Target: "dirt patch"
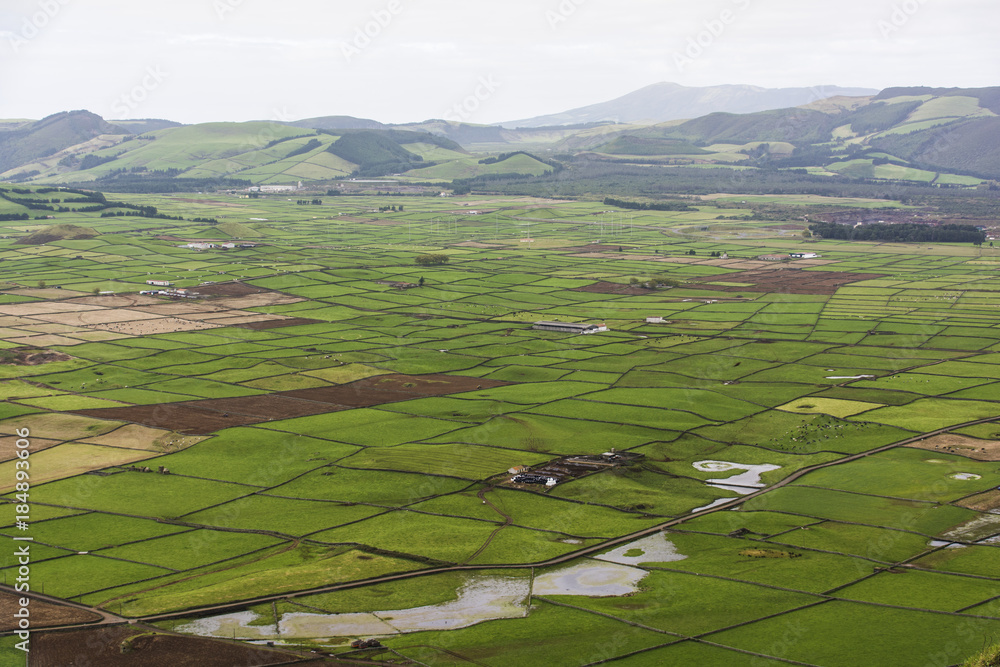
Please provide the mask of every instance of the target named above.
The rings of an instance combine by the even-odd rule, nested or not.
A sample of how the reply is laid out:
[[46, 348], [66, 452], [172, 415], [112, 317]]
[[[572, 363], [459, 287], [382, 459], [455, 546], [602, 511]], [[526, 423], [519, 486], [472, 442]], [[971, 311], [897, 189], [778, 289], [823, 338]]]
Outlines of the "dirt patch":
[[67, 300], [63, 303], [79, 304], [107, 308], [128, 308], [136, 306], [148, 306], [160, 303], [160, 300], [150, 296], [133, 294], [125, 294], [121, 295], [112, 295], [79, 297]]
[[[12, 460], [16, 458], [18, 449], [15, 444], [19, 438], [16, 436], [8, 436], [4, 435], [0, 437], [0, 462]], [[30, 440], [32, 454], [63, 444], [63, 440], [36, 438], [32, 437]]]
[[0, 350], [0, 365], [31, 366], [35, 366], [72, 360], [70, 356], [65, 354], [44, 349], [31, 347], [22, 347], [3, 350]]
[[301, 656], [291, 653], [255, 647], [243, 644], [208, 639], [161, 634], [139, 627], [115, 626], [65, 632], [46, 632], [33, 635], [31, 645], [31, 664], [36, 665], [71, 667], [99, 664], [103, 667], [132, 667], [139, 665], [146, 667], [230, 667], [237, 664], [251, 667], [284, 664], [302, 660]]
[[929, 438], [907, 446], [908, 447], [938, 452], [953, 454], [979, 461], [1000, 461], [1000, 441], [983, 440], [955, 434], [948, 433]]
[[320, 324], [324, 321], [305, 318], [290, 318], [288, 319], [271, 320], [263, 321], [249, 322], [233, 325], [242, 328], [254, 330], [267, 330], [271, 329], [314, 324]]
[[[59, 605], [38, 599], [31, 599], [30, 605], [31, 623], [33, 628], [42, 628], [69, 625], [85, 624], [98, 622], [103, 618], [95, 613], [71, 607]], [[13, 614], [21, 608], [18, 601], [21, 596], [13, 593], [0, 592], [0, 632], [11, 632], [18, 628]]]
[[656, 291], [636, 286], [610, 282], [602, 281], [596, 283], [578, 288], [574, 288], [569, 291], [575, 291], [602, 294], [627, 295], [645, 295], [654, 293]]
[[439, 396], [509, 385], [510, 383], [460, 376], [436, 375], [415, 376], [399, 375], [385, 375], [360, 380], [344, 385], [306, 389], [239, 398], [211, 399], [156, 405], [80, 410], [74, 412], [79, 415], [130, 422], [191, 435], [212, 433], [221, 429], [305, 416], [322, 414], [361, 407], [368, 407], [432, 396]]
[[956, 503], [963, 507], [981, 512], [988, 512], [1000, 509], [1000, 490], [993, 490], [970, 497]]
[[153, 335], [218, 328], [224, 325], [218, 323], [204, 322], [192, 319], [184, 319], [167, 317], [141, 321], [128, 321], [95, 325], [90, 328], [131, 336], [142, 336]]
[[268, 292], [269, 290], [240, 282], [232, 282], [212, 285], [202, 285], [195, 288], [198, 294], [205, 296], [228, 296], [237, 297]]
[[[857, 282], [882, 278], [883, 274], [856, 273], [825, 271], [808, 271], [797, 269], [785, 269], [778, 268], [767, 270], [754, 270], [695, 279], [687, 288], [727, 292], [756, 291], [809, 295], [834, 295], [840, 287]], [[697, 284], [709, 282], [743, 283], [748, 286]]]

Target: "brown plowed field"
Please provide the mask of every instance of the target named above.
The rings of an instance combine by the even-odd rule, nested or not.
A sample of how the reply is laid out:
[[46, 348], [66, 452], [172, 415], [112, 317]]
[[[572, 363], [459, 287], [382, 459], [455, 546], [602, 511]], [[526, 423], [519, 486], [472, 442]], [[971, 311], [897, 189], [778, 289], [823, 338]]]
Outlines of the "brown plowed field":
[[[769, 270], [754, 270], [702, 278], [685, 286], [691, 289], [701, 289], [730, 292], [753, 291], [809, 295], [833, 295], [840, 287], [857, 282], [882, 278], [883, 274], [856, 273], [825, 271], [806, 271], [798, 269], [773, 269]], [[712, 282], [747, 283], [749, 287], [714, 285], [706, 284], [700, 285], [696, 282]]]
[[212, 399], [155, 405], [81, 410], [74, 413], [102, 419], [126, 421], [187, 434], [208, 434], [226, 428], [262, 423], [268, 421], [315, 415], [361, 407], [368, 407], [425, 397], [447, 395], [482, 388], [505, 386], [511, 383], [459, 376], [437, 375], [414, 376], [400, 375], [382, 375], [342, 385], [298, 390], [238, 398]]
[[[71, 607], [59, 605], [32, 598], [29, 605], [31, 625], [34, 629], [58, 626], [95, 623], [103, 619], [99, 614]], [[10, 592], [0, 592], [0, 632], [11, 632], [17, 630], [17, 619], [13, 616], [20, 608], [18, 601], [21, 596]]]
[[249, 322], [232, 326], [255, 330], [266, 330], [270, 329], [313, 324], [320, 324], [324, 321], [305, 318], [288, 318], [290, 319], [270, 320], [253, 322]]
[[254, 647], [248, 645], [208, 639], [158, 634], [154, 635], [142, 628], [126, 626], [115, 626], [64, 632], [46, 632], [34, 634], [31, 640], [30, 667], [137, 667], [232, 667], [236, 665], [250, 667], [285, 664], [304, 659], [294, 654]]

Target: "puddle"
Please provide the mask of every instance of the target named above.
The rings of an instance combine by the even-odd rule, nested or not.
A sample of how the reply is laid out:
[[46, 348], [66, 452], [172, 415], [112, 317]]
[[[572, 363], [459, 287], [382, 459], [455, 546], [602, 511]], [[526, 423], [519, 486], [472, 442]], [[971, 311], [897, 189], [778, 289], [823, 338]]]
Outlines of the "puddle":
[[[487, 577], [471, 580], [458, 591], [458, 599], [440, 604], [408, 609], [362, 613], [327, 614], [296, 612], [283, 614], [277, 629], [274, 624], [254, 625], [260, 618], [254, 611], [245, 611], [198, 619], [174, 629], [179, 633], [255, 641], [292, 640], [363, 636], [387, 636], [431, 630], [445, 630], [465, 628], [488, 620], [523, 618], [529, 613], [526, 606], [530, 584], [527, 578]], [[593, 597], [621, 596], [637, 592], [639, 583], [649, 572], [623, 564], [648, 561], [667, 562], [684, 558], [661, 533], [627, 545], [604, 556], [605, 563], [587, 562], [535, 577], [533, 593], [539, 595], [577, 595]], [[625, 558], [624, 553], [631, 549], [641, 549], [645, 555]]]
[[942, 533], [942, 537], [948, 539], [960, 539], [968, 541], [973, 541], [993, 534], [1000, 530], [1000, 515], [994, 514], [983, 514], [976, 518], [952, 529], [948, 532]]
[[440, 604], [409, 609], [366, 613], [325, 614], [307, 613], [288, 613], [283, 615], [279, 624], [280, 634], [276, 632], [273, 624], [262, 626], [249, 625], [257, 619], [256, 612], [248, 611], [201, 619], [176, 628], [177, 632], [197, 635], [246, 639], [296, 639], [370, 635], [381, 636], [431, 630], [455, 629], [467, 627], [489, 620], [525, 617], [527, 613], [525, 603], [529, 593], [529, 581], [525, 578], [490, 577], [471, 581], [460, 589], [457, 600]]
[[[675, 547], [666, 537], [664, 533], [658, 533], [652, 536], [647, 537], [618, 548], [605, 554], [595, 556], [596, 559], [624, 565], [637, 565], [641, 563], [668, 562], [673, 562], [687, 559], [685, 555], [678, 553]], [[640, 551], [643, 553], [634, 556], [625, 554]]]
[[700, 461], [693, 464], [694, 468], [702, 472], [725, 472], [737, 470], [745, 471], [740, 474], [725, 478], [705, 480], [707, 484], [715, 488], [731, 491], [741, 495], [746, 495], [765, 486], [761, 480], [761, 475], [767, 472], [778, 470], [781, 466], [765, 464], [761, 465], [742, 464], [720, 461]]
[[720, 498], [705, 506], [693, 509], [691, 513], [694, 513], [706, 510], [711, 509], [720, 505], [724, 504], [733, 500], [733, 498]]
[[963, 481], [977, 481], [982, 479], [982, 476], [976, 474], [966, 473], [958, 473], [950, 476], [951, 478], [956, 480]]
[[928, 544], [932, 547], [938, 548], [943, 547], [950, 549], [954, 549], [965, 548], [965, 545], [951, 542], [947, 541], [935, 540], [931, 540]]
[[616, 597], [638, 592], [637, 584], [649, 573], [644, 570], [617, 564], [600, 564], [584, 563], [535, 577], [533, 593], [537, 595], [577, 595], [591, 597]]

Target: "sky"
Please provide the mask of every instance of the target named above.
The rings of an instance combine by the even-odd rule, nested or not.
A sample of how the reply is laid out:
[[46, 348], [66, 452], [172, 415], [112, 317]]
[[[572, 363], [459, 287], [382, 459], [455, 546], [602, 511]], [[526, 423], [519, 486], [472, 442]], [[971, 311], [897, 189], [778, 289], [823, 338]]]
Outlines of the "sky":
[[66, 0], [4, 0], [0, 5], [0, 118], [40, 118], [63, 110], [87, 109], [110, 120], [160, 117], [180, 122], [292, 120], [331, 115], [350, 115], [394, 124], [435, 118], [490, 123], [523, 119], [609, 100], [664, 80], [690, 86], [737, 84], [778, 87], [836, 85], [880, 89], [891, 86], [980, 87], [999, 85], [1000, 42], [995, 35], [1000, 6], [995, 0], [582, 0]]

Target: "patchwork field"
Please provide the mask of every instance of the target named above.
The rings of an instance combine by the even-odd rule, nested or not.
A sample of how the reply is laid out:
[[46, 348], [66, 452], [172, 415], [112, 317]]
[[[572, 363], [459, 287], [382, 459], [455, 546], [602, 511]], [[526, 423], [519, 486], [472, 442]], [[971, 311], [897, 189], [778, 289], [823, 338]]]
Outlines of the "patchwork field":
[[[39, 654], [61, 661], [73, 640], [142, 647], [143, 655], [200, 650], [209, 637], [274, 643], [278, 653], [230, 642], [219, 660], [288, 665], [310, 652], [401, 664], [568, 665], [955, 665], [1000, 634], [1000, 395], [999, 250], [942, 244], [928, 247], [805, 239], [764, 223], [744, 222], [754, 235], [714, 238], [710, 221], [733, 210], [702, 201], [696, 212], [642, 211], [626, 224], [606, 225], [602, 202], [491, 198], [336, 196], [306, 208], [280, 197], [243, 200], [221, 195], [131, 196], [130, 200], [181, 218], [217, 218], [220, 224], [61, 212], [60, 221], [95, 229], [95, 238], [16, 246], [24, 226], [5, 222], [0, 249], [6, 272], [0, 303], [0, 535], [32, 538], [32, 590], [141, 625], [39, 635]], [[253, 231], [253, 245], [193, 251], [186, 241], [227, 238], [225, 229]], [[532, 329], [535, 321], [606, 324], [608, 330], [590, 335]], [[62, 627], [97, 617], [46, 606], [46, 625]], [[144, 295], [147, 280], [169, 281], [195, 298]], [[818, 252], [820, 259], [761, 262], [760, 255]], [[8, 591], [19, 566], [8, 551], [0, 566]], [[30, 467], [20, 466], [20, 440], [29, 440]], [[357, 650], [350, 642], [372, 637], [384, 646]], [[9, 638], [0, 640], [0, 656], [14, 655]], [[436, 264], [417, 264], [420, 255], [441, 255]]]

